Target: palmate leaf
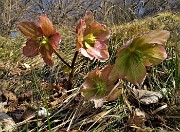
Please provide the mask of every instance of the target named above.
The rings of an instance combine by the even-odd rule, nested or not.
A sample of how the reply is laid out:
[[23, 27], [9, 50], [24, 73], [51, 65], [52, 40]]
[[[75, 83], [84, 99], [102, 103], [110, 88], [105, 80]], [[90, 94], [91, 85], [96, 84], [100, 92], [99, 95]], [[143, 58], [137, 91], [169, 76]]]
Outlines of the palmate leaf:
[[158, 44], [161, 44], [165, 42], [166, 42], [170, 35], [169, 31], [163, 30], [156, 30], [151, 32], [140, 37], [134, 38], [133, 40], [129, 41], [124, 45], [120, 49], [117, 54], [117, 57], [114, 66], [110, 75], [109, 78], [114, 81], [120, 78], [127, 79], [127, 80], [135, 85], [139, 85], [139, 84], [143, 83], [144, 80], [146, 76], [146, 71], [145, 66], [148, 66], [158, 64], [162, 62], [167, 56], [166, 52], [163, 46]]

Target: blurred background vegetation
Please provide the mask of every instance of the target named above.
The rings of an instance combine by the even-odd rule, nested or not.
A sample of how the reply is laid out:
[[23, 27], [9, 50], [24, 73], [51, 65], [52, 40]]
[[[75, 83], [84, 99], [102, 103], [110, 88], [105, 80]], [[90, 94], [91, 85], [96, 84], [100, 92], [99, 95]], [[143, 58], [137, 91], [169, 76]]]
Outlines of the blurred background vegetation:
[[180, 8], [180, 0], [1, 0], [0, 3], [0, 36], [14, 35], [16, 31], [16, 23], [20, 21], [25, 19], [32, 20], [36, 20], [40, 14], [44, 13], [48, 15], [48, 16], [56, 26], [61, 27], [62, 25], [66, 25], [74, 26], [78, 19], [84, 15], [85, 11], [90, 10], [95, 14], [96, 20], [106, 24], [117, 24], [132, 21], [135, 19], [141, 19], [147, 16], [154, 15], [161, 12], [168, 11], [175, 12], [179, 12]]

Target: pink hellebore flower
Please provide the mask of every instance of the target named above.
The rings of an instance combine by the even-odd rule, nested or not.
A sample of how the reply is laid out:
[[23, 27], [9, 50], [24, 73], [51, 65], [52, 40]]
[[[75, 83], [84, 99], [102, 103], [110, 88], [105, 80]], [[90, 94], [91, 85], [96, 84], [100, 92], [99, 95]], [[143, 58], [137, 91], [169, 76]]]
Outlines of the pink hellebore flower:
[[95, 99], [95, 100], [104, 98], [108, 96], [110, 92], [114, 87], [115, 86], [113, 81], [109, 81], [108, 78], [109, 74], [111, 73], [112, 67], [110, 64], [109, 66], [107, 66], [100, 71], [98, 68], [90, 72], [89, 73], [87, 77], [86, 78], [85, 82], [83, 84], [83, 89], [81, 89], [81, 92], [83, 96], [87, 99]]
[[76, 30], [77, 36], [78, 34], [77, 41], [77, 47], [78, 51], [80, 51], [85, 57], [89, 57], [91, 59], [95, 58], [101, 60], [99, 61], [104, 61], [108, 60], [109, 57], [108, 48], [106, 44], [106, 41], [109, 39], [110, 35], [110, 31], [106, 26], [94, 21], [94, 18], [92, 12], [86, 12], [86, 13], [83, 19], [80, 19], [77, 25]]
[[51, 21], [45, 15], [41, 15], [40, 18], [40, 24], [38, 25], [33, 22], [29, 21], [24, 21], [19, 23], [18, 26], [18, 27], [23, 34], [28, 37], [28, 39], [26, 43], [26, 46], [23, 47], [23, 54], [28, 57], [32, 57], [38, 55], [40, 52], [44, 61], [47, 65], [51, 66], [53, 65], [52, 58], [52, 54], [54, 51], [55, 50], [59, 49], [59, 43], [61, 40], [59, 33], [57, 33]]

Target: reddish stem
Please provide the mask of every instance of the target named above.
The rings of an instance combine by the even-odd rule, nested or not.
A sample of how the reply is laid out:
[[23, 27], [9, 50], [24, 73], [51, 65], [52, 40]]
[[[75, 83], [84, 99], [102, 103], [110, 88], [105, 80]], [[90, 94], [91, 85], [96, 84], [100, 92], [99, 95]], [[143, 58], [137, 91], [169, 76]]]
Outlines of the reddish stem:
[[73, 89], [72, 88], [73, 80], [74, 72], [74, 68], [76, 59], [78, 55], [78, 51], [76, 51], [74, 55], [74, 57], [72, 61], [71, 68], [71, 73], [69, 74], [69, 78], [67, 86], [67, 90]]

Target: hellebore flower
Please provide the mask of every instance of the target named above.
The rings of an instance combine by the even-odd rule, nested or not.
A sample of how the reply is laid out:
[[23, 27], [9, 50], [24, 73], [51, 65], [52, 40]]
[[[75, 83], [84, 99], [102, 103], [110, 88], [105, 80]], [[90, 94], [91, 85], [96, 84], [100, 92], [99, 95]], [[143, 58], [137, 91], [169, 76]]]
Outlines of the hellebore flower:
[[106, 41], [109, 39], [110, 35], [110, 30], [104, 25], [94, 21], [94, 18], [92, 12], [86, 12], [84, 18], [80, 19], [78, 23], [76, 28], [76, 32], [78, 36], [77, 37], [77, 41], [76, 46], [77, 44], [77, 50], [81, 52], [82, 55], [91, 59], [95, 58], [101, 61], [105, 61], [108, 60], [109, 57], [108, 48], [106, 44]]
[[146, 66], [156, 65], [160, 63], [167, 58], [166, 50], [162, 44], [165, 43], [170, 36], [170, 32], [165, 30], [154, 30], [149, 33], [135, 38], [129, 41], [119, 49], [117, 53], [117, 57], [113, 68], [111, 74], [109, 75], [109, 79], [112, 80], [116, 80], [121, 78], [126, 79], [133, 84], [138, 86], [143, 83], [147, 73], [146, 72]]
[[109, 81], [108, 78], [109, 75], [112, 69], [112, 65], [108, 65], [110, 66], [106, 66], [103, 70], [102, 68], [101, 72], [98, 68], [90, 72], [86, 78], [85, 82], [83, 84], [83, 89], [81, 91], [82, 95], [87, 99], [97, 100], [100, 99], [107, 97], [110, 93], [112, 89], [113, 89], [115, 85], [113, 81]]
[[23, 54], [28, 57], [33, 57], [41, 53], [42, 57], [44, 61], [47, 65], [51, 66], [53, 65], [52, 58], [52, 54], [54, 51], [59, 49], [59, 43], [61, 40], [59, 33], [57, 33], [51, 21], [45, 15], [41, 15], [40, 18], [39, 25], [35, 24], [34, 22], [28, 21], [23, 21], [18, 24], [18, 27], [20, 30], [28, 39], [25, 46], [23, 48]]

